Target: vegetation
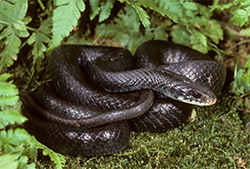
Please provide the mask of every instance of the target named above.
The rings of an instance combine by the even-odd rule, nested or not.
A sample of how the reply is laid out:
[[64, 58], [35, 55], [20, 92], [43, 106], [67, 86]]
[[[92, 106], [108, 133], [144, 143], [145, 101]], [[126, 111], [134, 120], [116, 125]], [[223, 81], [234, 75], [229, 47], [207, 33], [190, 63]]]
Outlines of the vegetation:
[[[103, 1], [97, 0], [86, 1], [80, 0], [29, 1], [25, 0], [0, 0], [0, 126], [0, 168], [29, 168], [55, 166], [59, 168], [93, 167], [98, 168], [124, 168], [122, 166], [152, 168], [199, 168], [204, 165], [211, 169], [220, 166], [224, 168], [250, 168], [249, 132], [244, 125], [250, 121], [250, 48], [250, 2], [246, 0], [223, 1], [215, 0], [212, 6], [207, 6], [187, 0], [168, 1], [164, 0], [107, 0]], [[47, 78], [46, 67], [47, 58], [52, 49], [61, 44], [87, 44], [121, 46], [127, 48], [132, 52], [142, 43], [151, 39], [157, 39], [170, 40], [191, 47], [204, 53], [211, 51], [216, 52], [216, 59], [224, 63], [228, 69], [233, 69], [234, 73], [230, 88], [225, 90], [218, 100], [218, 104], [207, 108], [196, 108], [197, 116], [192, 119], [189, 124], [182, 127], [166, 133], [132, 133], [130, 145], [127, 149], [112, 156], [105, 157], [75, 158], [66, 157], [54, 152], [38, 142], [23, 129], [19, 125], [28, 120], [20, 114], [21, 103], [18, 99], [18, 90], [25, 89], [30, 90]], [[48, 160], [44, 160], [40, 164], [38, 149], [43, 151], [44, 156], [48, 155], [53, 163]], [[227, 94], [228, 90], [232, 94]]]

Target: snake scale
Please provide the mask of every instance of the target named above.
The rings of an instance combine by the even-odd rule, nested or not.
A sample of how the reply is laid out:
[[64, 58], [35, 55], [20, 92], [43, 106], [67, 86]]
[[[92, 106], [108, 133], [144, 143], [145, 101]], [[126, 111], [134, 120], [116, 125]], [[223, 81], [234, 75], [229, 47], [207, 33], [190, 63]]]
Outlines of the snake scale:
[[140, 45], [133, 56], [127, 49], [115, 47], [96, 46], [84, 45], [63, 45], [55, 48], [49, 58], [48, 68], [51, 81], [44, 84], [34, 91], [29, 93], [23, 92], [19, 92], [19, 96], [25, 103], [22, 109], [23, 114], [29, 119], [24, 125], [27, 131], [34, 135], [39, 141], [56, 151], [60, 153], [75, 156], [95, 156], [110, 155], [123, 149], [129, 144], [129, 135], [131, 130], [138, 131], [163, 132], [179, 126], [186, 121], [189, 116], [192, 109], [192, 105], [209, 106], [216, 102], [216, 96], [220, 91], [224, 84], [226, 75], [226, 71], [224, 67], [221, 63], [215, 61], [208, 56], [184, 46], [166, 41], [156, 40], [151, 40]]

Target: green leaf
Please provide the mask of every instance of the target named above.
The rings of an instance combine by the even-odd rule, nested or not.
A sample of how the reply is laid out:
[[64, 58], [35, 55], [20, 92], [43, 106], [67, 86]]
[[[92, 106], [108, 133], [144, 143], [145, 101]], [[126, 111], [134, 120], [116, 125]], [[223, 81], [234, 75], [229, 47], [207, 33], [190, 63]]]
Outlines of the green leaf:
[[230, 23], [231, 22], [236, 25], [239, 26], [243, 26], [248, 20], [249, 19], [245, 18], [246, 14], [246, 11], [242, 9], [240, 9], [236, 10], [233, 14], [234, 14], [232, 18], [230, 19]]
[[33, 43], [32, 55], [34, 56], [33, 63], [31, 70], [32, 73], [36, 72], [35, 71], [35, 70], [40, 71], [41, 60], [44, 59], [44, 51], [45, 53], [47, 49], [44, 43], [48, 43], [50, 39], [49, 38], [49, 37], [40, 31], [37, 31], [37, 33], [33, 33], [28, 40], [28, 42], [31, 46]]
[[126, 6], [125, 9], [126, 12], [128, 17], [129, 17], [133, 28], [136, 32], [139, 32], [140, 23], [138, 14], [137, 13], [134, 8], [130, 6]]
[[139, 17], [144, 27], [148, 27], [150, 24], [149, 17], [145, 11], [140, 7], [136, 6], [133, 6]]
[[137, 32], [133, 27], [133, 23], [131, 23], [131, 17], [128, 15], [130, 15], [127, 11], [125, 16], [125, 14], [119, 14], [119, 18], [115, 18], [114, 23], [111, 23], [106, 25], [102, 24], [103, 25], [98, 26], [96, 30], [98, 34], [98, 36], [107, 38], [111, 38], [115, 41], [118, 41], [122, 47], [126, 47], [133, 53], [134, 53], [137, 47], [142, 43], [153, 38], [153, 34], [151, 30], [150, 29], [146, 29], [144, 34], [143, 35], [141, 31]]
[[208, 30], [206, 34], [207, 36], [211, 38], [214, 43], [218, 44], [219, 42], [219, 40], [223, 40], [223, 29], [222, 29], [220, 24], [215, 20], [210, 20], [208, 23], [209, 27], [205, 29]]
[[43, 153], [44, 155], [48, 155], [52, 161], [56, 164], [56, 168], [61, 169], [64, 167], [66, 160], [64, 156], [60, 154], [55, 152], [44, 145], [38, 142], [36, 143], [38, 148], [43, 149]]
[[243, 29], [240, 31], [241, 34], [246, 36], [250, 37], [250, 27]]
[[90, 8], [90, 12], [91, 10], [90, 15], [90, 20], [92, 20], [99, 14], [100, 8], [99, 9], [100, 0], [91, 0], [90, 2], [89, 0]]
[[4, 96], [0, 96], [0, 106], [2, 106], [2, 107], [7, 105], [14, 106], [17, 102], [19, 98], [17, 97], [19, 96], [10, 96], [8, 97]]
[[177, 25], [174, 25], [172, 28], [172, 30], [170, 34], [173, 38], [173, 40], [172, 38], [173, 42], [181, 44], [186, 46], [190, 46], [190, 35], [185, 28], [181, 27]]
[[149, 27], [150, 23], [149, 17], [146, 12], [138, 3], [132, 2], [126, 0], [126, 2], [134, 8], [138, 15], [140, 19], [140, 20], [142, 23], [144, 27]]
[[[250, 58], [248, 58], [244, 66], [245, 69], [249, 68], [250, 66]], [[250, 69], [248, 69], [248, 70], [249, 70]]]
[[102, 1], [101, 3], [100, 12], [99, 18], [99, 22], [101, 22], [105, 20], [109, 17], [111, 13], [111, 9], [113, 8], [113, 5], [115, 1], [113, 0], [107, 0], [106, 2]]
[[6, 28], [5, 28], [0, 35], [0, 40], [4, 39], [6, 37], [10, 36], [12, 33], [13, 32], [11, 27], [10, 26]]
[[[218, 9], [222, 10], [227, 9], [229, 9], [230, 13], [233, 15], [231, 19], [230, 20], [234, 25], [241, 26], [245, 26], [249, 25], [250, 21], [250, 2], [247, 0], [235, 0], [232, 2], [230, 2], [226, 4], [215, 5], [215, 2], [213, 6], [211, 10]], [[218, 2], [218, 0], [216, 2], [217, 4]]]
[[206, 36], [201, 33], [200, 32], [193, 29], [192, 32], [199, 40], [206, 48], [207, 46], [207, 40]]
[[24, 169], [22, 168], [29, 169], [35, 169], [35, 163], [27, 164], [28, 162], [28, 157], [26, 156], [21, 156], [20, 159], [18, 154], [4, 154], [0, 156], [0, 168], [3, 169]]
[[181, 5], [179, 1], [171, 1], [159, 0], [155, 2], [159, 5], [160, 8], [156, 7], [158, 6], [152, 5], [150, 2], [151, 9], [156, 11], [162, 14], [163, 16], [167, 16], [175, 22], [177, 23], [178, 21], [178, 17], [182, 17], [182, 12]]
[[2, 50], [0, 54], [0, 59], [1, 57], [0, 64], [0, 71], [3, 67], [7, 66], [11, 66], [14, 62], [15, 61], [12, 61], [17, 59], [17, 53], [19, 52], [19, 48], [21, 44], [21, 40], [19, 38], [16, 34], [17, 34], [21, 33], [14, 28], [10, 26], [6, 27], [8, 28], [3, 29], [5, 30], [0, 34], [0, 39], [2, 39], [5, 37], [4, 41], [0, 44], [0, 46]]
[[0, 123], [0, 129], [2, 129], [5, 127], [3, 126], [11, 125], [16, 123], [17, 124], [21, 124], [27, 120], [27, 118], [22, 115], [21, 114], [16, 112], [17, 111], [11, 111], [13, 110], [5, 109], [7, 110], [0, 111], [0, 118], [1, 116]]
[[18, 94], [18, 90], [15, 88], [16, 86], [12, 84], [5, 82], [1, 82], [0, 80], [0, 96], [8, 96], [6, 97], [16, 95]]
[[29, 158], [27, 156], [24, 156], [20, 157], [18, 161], [19, 163], [19, 164], [18, 168], [24, 168], [31, 169], [35, 169], [35, 163], [28, 164], [28, 162]]
[[208, 51], [206, 47], [200, 43], [199, 38], [198, 40], [196, 36], [190, 36], [190, 41], [192, 45], [192, 48], [203, 53], [207, 53]]
[[29, 45], [33, 45], [32, 54], [34, 56], [33, 63], [31, 70], [32, 74], [34, 74], [36, 70], [37, 71], [39, 72], [41, 68], [40, 67], [42, 59], [44, 59], [44, 53], [46, 52], [47, 48], [45, 45], [46, 44], [50, 41], [50, 38], [48, 37], [48, 33], [49, 35], [51, 31], [52, 19], [51, 17], [44, 22], [36, 32], [32, 32], [34, 33], [29, 37], [28, 42]]
[[166, 35], [165, 30], [161, 29], [158, 29], [154, 30], [154, 35], [155, 39], [163, 40], [167, 40], [167, 36]]
[[[21, 20], [25, 17], [28, 7], [28, 1], [26, 0], [12, 0], [11, 2], [5, 1], [0, 1], [0, 20], [8, 23], [13, 24], [17, 21], [14, 20]], [[4, 26], [3, 24], [0, 24], [0, 30], [2, 30]], [[5, 13], [6, 15], [2, 14]], [[6, 16], [7, 14], [7, 18]], [[2, 11], [4, 12], [1, 12]]]
[[55, 0], [55, 5], [57, 6], [66, 5], [70, 3], [72, 1], [70, 0]]
[[207, 53], [208, 51], [209, 50], [205, 47], [203, 46], [205, 45], [199, 44], [195, 44], [191, 47], [194, 49], [201, 52], [202, 53]]
[[17, 155], [11, 154], [4, 154], [0, 156], [0, 168], [3, 169], [17, 169], [18, 167], [18, 161], [16, 161], [18, 157]]
[[25, 31], [27, 31], [25, 26], [21, 24], [15, 22], [14, 24], [13, 22], [13, 26], [18, 30]]
[[6, 153], [9, 153], [15, 151], [15, 147], [20, 146], [25, 143], [29, 142], [31, 138], [27, 131], [23, 129], [17, 128], [15, 130], [11, 129], [10, 128], [7, 132], [4, 130], [0, 132], [0, 146], [2, 151]]
[[167, 10], [176, 14], [177, 14], [178, 17], [182, 17], [182, 10], [181, 5], [179, 1], [166, 1], [162, 0], [159, 2], [159, 6], [166, 10]]
[[11, 84], [11, 82], [6, 82], [6, 81], [10, 76], [11, 78], [11, 75], [6, 73], [0, 76], [0, 106], [12, 105], [12, 106], [16, 104], [18, 100], [18, 96], [15, 96], [18, 94], [18, 90], [17, 90], [15, 85]]
[[1, 83], [6, 81], [6, 80], [12, 76], [12, 74], [6, 73], [2, 74], [0, 76], [0, 81]]
[[74, 0], [70, 1], [56, 1], [58, 6], [56, 8], [53, 12], [53, 26], [52, 31], [53, 33], [52, 46], [50, 47], [54, 47], [58, 45], [64, 37], [68, 36], [69, 34], [72, 30], [77, 24], [77, 22], [80, 17], [80, 13], [85, 10], [85, 5], [83, 1], [81, 0]]
[[184, 2], [183, 5], [184, 9], [191, 10], [197, 10], [198, 8], [196, 3], [192, 2]]

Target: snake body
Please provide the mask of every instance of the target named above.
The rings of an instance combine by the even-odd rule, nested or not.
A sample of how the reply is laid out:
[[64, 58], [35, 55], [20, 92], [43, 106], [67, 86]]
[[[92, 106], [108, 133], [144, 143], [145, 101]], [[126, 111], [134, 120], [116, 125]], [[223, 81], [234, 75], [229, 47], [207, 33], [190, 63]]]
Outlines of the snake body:
[[[217, 101], [215, 95], [219, 93], [224, 83], [226, 74], [224, 66], [220, 63], [213, 60], [209, 57], [182, 45], [174, 44], [169, 42], [157, 40], [153, 40], [143, 43], [137, 50], [134, 56], [126, 49], [113, 47], [78, 45], [66, 45], [60, 46], [54, 49], [49, 59], [49, 71], [51, 79], [51, 83], [46, 83], [40, 86], [36, 91], [29, 94], [20, 91], [20, 98], [26, 103], [23, 108], [23, 113], [30, 119], [25, 124], [25, 128], [40, 141], [49, 147], [60, 153], [73, 155], [92, 156], [109, 155], [121, 150], [128, 145], [130, 129], [138, 131], [164, 132], [181, 124], [186, 121], [192, 109], [191, 104], [205, 106], [214, 104]], [[155, 100], [152, 90], [155, 91]]]

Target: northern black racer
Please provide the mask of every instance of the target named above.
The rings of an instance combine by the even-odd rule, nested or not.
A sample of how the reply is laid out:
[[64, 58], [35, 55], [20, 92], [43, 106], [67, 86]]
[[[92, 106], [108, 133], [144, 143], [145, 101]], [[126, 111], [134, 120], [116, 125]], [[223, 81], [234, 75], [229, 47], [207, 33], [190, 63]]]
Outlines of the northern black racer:
[[[128, 145], [129, 140], [130, 126], [133, 130], [140, 131], [164, 132], [172, 128], [177, 127], [186, 121], [192, 109], [191, 104], [195, 105], [208, 106], [213, 104], [217, 101], [215, 95], [218, 94], [224, 84], [226, 73], [224, 66], [220, 63], [215, 61], [206, 55], [202, 54], [187, 47], [165, 41], [155, 40], [143, 43], [137, 50], [134, 56], [126, 49], [120, 48], [99, 46], [77, 45], [63, 45], [54, 49], [49, 59], [49, 63], [48, 67], [51, 79], [51, 83], [46, 83], [42, 85], [35, 91], [28, 94], [23, 92], [18, 93], [20, 97], [25, 103], [22, 112], [29, 119], [25, 124], [25, 128], [41, 142], [58, 152], [75, 156], [79, 155], [86, 156], [99, 156], [112, 154], [123, 149]], [[153, 95], [152, 89], [155, 91]]]

